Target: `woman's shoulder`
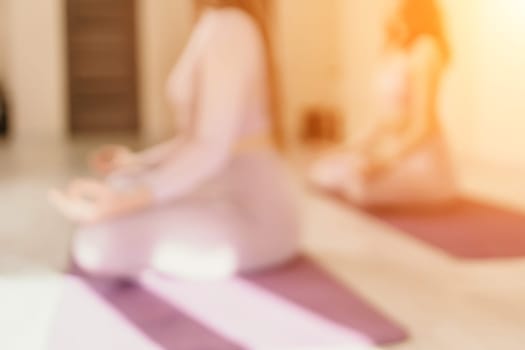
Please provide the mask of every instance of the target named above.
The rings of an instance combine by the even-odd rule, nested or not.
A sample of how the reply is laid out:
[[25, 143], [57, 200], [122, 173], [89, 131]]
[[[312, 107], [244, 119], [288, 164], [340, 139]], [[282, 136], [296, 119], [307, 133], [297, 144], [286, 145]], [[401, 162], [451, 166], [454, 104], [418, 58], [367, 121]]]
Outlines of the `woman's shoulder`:
[[208, 39], [206, 47], [206, 52], [212, 57], [218, 58], [218, 56], [229, 57], [242, 57], [242, 62], [253, 62], [260, 53], [263, 47], [263, 39], [256, 22], [250, 15], [239, 9], [231, 8], [212, 9], [207, 14], [210, 25], [208, 28]]
[[242, 36], [253, 35], [258, 32], [258, 28], [257, 24], [251, 15], [240, 9], [233, 7], [224, 8], [209, 10], [208, 16], [213, 23], [214, 34], [217, 36]]

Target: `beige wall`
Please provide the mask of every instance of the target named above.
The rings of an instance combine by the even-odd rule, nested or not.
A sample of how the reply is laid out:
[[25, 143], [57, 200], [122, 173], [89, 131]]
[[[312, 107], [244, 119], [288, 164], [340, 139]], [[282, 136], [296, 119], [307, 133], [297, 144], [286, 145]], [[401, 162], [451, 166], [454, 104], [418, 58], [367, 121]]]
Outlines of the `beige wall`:
[[342, 2], [347, 0], [289, 0], [283, 1], [275, 0], [275, 42], [282, 86], [282, 92], [284, 104], [283, 109], [288, 136], [292, 147], [296, 144], [298, 122], [303, 112], [309, 107], [319, 105], [339, 108], [340, 103], [341, 66], [340, 41], [341, 32], [340, 27], [341, 23], [338, 19]]
[[7, 89], [10, 99], [13, 116], [13, 135], [18, 140], [56, 139], [62, 135], [65, 127], [65, 114], [64, 81], [63, 28], [62, 3], [58, 0], [41, 1], [37, 0], [6, 0], [6, 22], [8, 35], [5, 52], [6, 60]]
[[371, 96], [371, 82], [375, 72], [382, 41], [382, 22], [387, 2], [383, 0], [359, 0], [343, 1], [344, 4], [339, 19], [342, 23], [342, 33], [340, 40], [343, 64], [343, 81], [341, 95], [341, 104], [347, 120], [347, 135], [349, 139], [355, 134], [355, 130], [368, 122], [374, 117], [372, 112], [373, 102]]
[[523, 134], [525, 127], [525, 4], [522, 0], [504, 0], [496, 2], [488, 0], [479, 0], [478, 6], [480, 24], [477, 33], [475, 50], [478, 56], [474, 63], [476, 71], [475, 81], [477, 105], [474, 111], [477, 117], [475, 143], [477, 152], [489, 161], [497, 163], [520, 166], [525, 170], [525, 144]]
[[471, 129], [476, 123], [476, 114], [474, 108], [479, 102], [475, 95], [475, 85], [474, 78], [478, 73], [474, 63], [478, 54], [475, 49], [476, 43], [476, 31], [479, 24], [477, 19], [478, 14], [474, 5], [478, 1], [468, 1], [460, 2], [448, 0], [443, 0], [441, 3], [443, 10], [446, 31], [451, 47], [452, 59], [443, 83], [440, 104], [441, 109], [440, 114], [449, 139], [449, 143], [459, 163], [462, 163], [474, 153], [474, 136]]
[[[468, 138], [471, 146], [466, 164], [473, 164], [466, 170], [470, 173], [466, 184], [471, 191], [507, 203], [512, 203], [521, 207], [525, 206], [525, 141], [523, 134], [525, 128], [525, 54], [525, 2], [521, 0], [477, 0], [468, 2], [463, 19], [474, 18], [472, 34], [470, 42], [464, 41], [471, 53], [463, 49], [465, 56], [469, 55], [469, 83], [464, 85], [463, 89], [470, 89], [471, 99], [470, 113], [461, 129], [458, 128], [458, 137]], [[450, 0], [449, 8], [452, 10], [456, 2]], [[465, 25], [458, 22], [457, 27], [463, 30]]]
[[524, 97], [525, 85], [525, 43], [523, 39], [525, 35], [525, 3], [521, 0], [472, 0], [466, 1], [442, 0], [442, 4], [447, 16], [447, 26], [453, 49], [453, 61], [442, 98], [442, 112], [450, 142], [455, 153], [463, 188], [466, 192], [519, 207], [525, 207], [524, 177], [525, 173], [525, 142], [521, 134], [525, 127], [525, 101]]
[[5, 84], [4, 80], [6, 67], [6, 53], [7, 45], [6, 47], [7, 33], [7, 27], [6, 22], [7, 18], [6, 14], [7, 8], [6, 4], [6, 0], [0, 0], [0, 84]]
[[182, 49], [183, 49], [191, 29], [193, 18], [192, 0], [137, 0], [137, 9], [139, 28], [140, 66], [142, 130], [143, 137], [147, 143], [158, 141], [167, 137], [173, 133], [175, 118], [165, 98], [165, 82]]

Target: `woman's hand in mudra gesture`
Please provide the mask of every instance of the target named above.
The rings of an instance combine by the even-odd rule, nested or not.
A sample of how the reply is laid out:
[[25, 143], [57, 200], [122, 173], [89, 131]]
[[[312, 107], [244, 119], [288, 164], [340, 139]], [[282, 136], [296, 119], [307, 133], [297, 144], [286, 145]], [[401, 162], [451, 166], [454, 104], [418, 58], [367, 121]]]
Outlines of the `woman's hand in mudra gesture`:
[[140, 162], [138, 156], [125, 146], [117, 145], [106, 145], [92, 153], [89, 157], [88, 162], [92, 171], [98, 175], [107, 176], [115, 172], [124, 172], [129, 169], [138, 167]]
[[105, 184], [91, 179], [76, 179], [64, 191], [56, 190], [51, 190], [49, 194], [49, 200], [64, 216], [73, 221], [82, 224], [92, 224], [107, 220], [139, 210], [150, 205], [152, 200], [150, 191], [142, 187], [135, 187], [125, 191], [117, 191]]

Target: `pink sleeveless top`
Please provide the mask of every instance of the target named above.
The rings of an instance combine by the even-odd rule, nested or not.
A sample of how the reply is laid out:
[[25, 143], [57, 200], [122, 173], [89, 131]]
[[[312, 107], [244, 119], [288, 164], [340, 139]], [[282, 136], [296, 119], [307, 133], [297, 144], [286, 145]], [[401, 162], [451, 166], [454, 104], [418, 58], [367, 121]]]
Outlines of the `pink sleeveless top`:
[[169, 101], [177, 112], [177, 122], [180, 127], [183, 142], [173, 153], [158, 166], [143, 176], [142, 181], [150, 188], [158, 201], [163, 201], [187, 195], [207, 181], [221, 173], [235, 156], [234, 149], [240, 139], [254, 135], [269, 132], [267, 70], [265, 48], [263, 38], [254, 20], [247, 14], [235, 8], [209, 10], [203, 13], [195, 27], [189, 42], [178, 63], [173, 70], [167, 82], [167, 93]]
[[266, 56], [263, 38], [252, 18], [241, 10], [230, 8], [209, 10], [203, 13], [196, 26], [188, 44], [180, 60], [169, 76], [166, 88], [167, 96], [176, 111], [182, 106], [191, 106], [192, 110], [185, 115], [177, 114], [177, 121], [183, 132], [201, 123], [211, 123], [205, 111], [215, 109], [222, 104], [230, 103], [228, 113], [237, 113], [238, 115], [220, 115], [221, 110], [215, 110], [216, 119], [234, 119], [239, 125], [239, 136], [268, 130], [268, 97]]

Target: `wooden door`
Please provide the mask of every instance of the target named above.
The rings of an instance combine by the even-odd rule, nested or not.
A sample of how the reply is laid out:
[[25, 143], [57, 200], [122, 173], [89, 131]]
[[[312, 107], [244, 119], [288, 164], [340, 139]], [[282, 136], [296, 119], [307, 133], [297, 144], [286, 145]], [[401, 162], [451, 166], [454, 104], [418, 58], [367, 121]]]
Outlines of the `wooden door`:
[[68, 59], [70, 128], [72, 132], [125, 131], [135, 131], [138, 127], [136, 44], [135, 0], [67, 0]]

